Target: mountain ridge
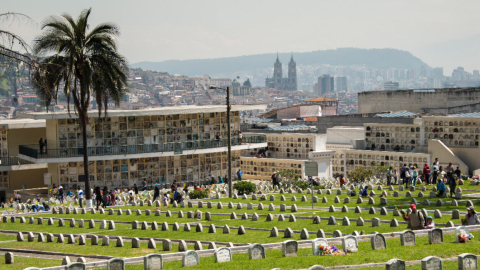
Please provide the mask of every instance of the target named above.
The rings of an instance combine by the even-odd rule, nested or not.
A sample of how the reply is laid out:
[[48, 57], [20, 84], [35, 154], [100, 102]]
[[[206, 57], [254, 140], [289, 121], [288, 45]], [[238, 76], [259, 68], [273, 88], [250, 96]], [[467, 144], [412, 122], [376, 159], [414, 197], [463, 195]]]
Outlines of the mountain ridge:
[[[407, 51], [389, 48], [379, 49], [340, 48], [329, 50], [320, 50], [308, 52], [278, 53], [281, 59], [289, 59], [292, 54], [297, 64], [308, 65], [330, 64], [331, 65], [364, 65], [379, 69], [388, 68], [409, 69], [414, 68], [418, 69], [422, 66], [429, 67], [427, 64], [411, 53]], [[140, 68], [148, 70], [154, 70], [167, 72], [173, 74], [179, 74], [189, 76], [197, 76], [201, 74], [210, 74], [227, 73], [257, 69], [262, 68], [271, 68], [277, 56], [277, 53], [268, 53], [264, 54], [260, 54], [218, 58], [204, 59], [174, 60], [167, 60], [159, 62], [142, 61], [131, 65], [132, 68]], [[282, 61], [283, 65], [287, 65], [289, 62]]]

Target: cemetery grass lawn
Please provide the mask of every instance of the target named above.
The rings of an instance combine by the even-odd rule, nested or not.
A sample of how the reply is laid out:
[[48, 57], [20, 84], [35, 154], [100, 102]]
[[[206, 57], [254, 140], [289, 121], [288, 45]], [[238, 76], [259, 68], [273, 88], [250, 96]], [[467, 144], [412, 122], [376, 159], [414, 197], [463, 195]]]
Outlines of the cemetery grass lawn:
[[7, 241], [16, 240], [16, 235], [10, 235], [4, 234], [0, 234], [0, 241]]
[[14, 264], [5, 264], [5, 256], [0, 256], [0, 269], [5, 270], [15, 270], [22, 269], [30, 267], [44, 268], [47, 267], [59, 266], [61, 265], [61, 261], [59, 260], [45, 259], [26, 257], [15, 256], [14, 259]]
[[[266, 250], [266, 259], [260, 260], [248, 260], [248, 253], [238, 254], [232, 254], [232, 262], [222, 263], [214, 263], [214, 256], [204, 257], [200, 257], [200, 265], [188, 267], [191, 269], [267, 269], [278, 268], [285, 269], [305, 269], [317, 264], [327, 267], [345, 265], [361, 265], [361, 264], [386, 262], [393, 258], [401, 259], [406, 261], [419, 260], [432, 255], [440, 257], [444, 259], [455, 257], [462, 253], [467, 253], [480, 254], [480, 247], [476, 241], [480, 237], [480, 233], [474, 233], [476, 237], [474, 241], [464, 244], [455, 244], [453, 235], [445, 235], [445, 243], [437, 245], [429, 245], [427, 237], [417, 237], [417, 246], [400, 246], [400, 239], [387, 239], [387, 250], [372, 250], [369, 242], [359, 242], [359, 252], [345, 256], [312, 256], [311, 248], [299, 248], [298, 257], [283, 257], [281, 249], [273, 250]], [[181, 261], [172, 261], [170, 262], [164, 262], [164, 269], [181, 269]], [[444, 269], [457, 269], [457, 261], [451, 262], [444, 262]], [[137, 270], [143, 269], [143, 265], [128, 265], [126, 269]], [[407, 267], [407, 269], [421, 269], [421, 264]], [[373, 268], [360, 268], [365, 270], [378, 269], [385, 269], [385, 267], [377, 267]]]

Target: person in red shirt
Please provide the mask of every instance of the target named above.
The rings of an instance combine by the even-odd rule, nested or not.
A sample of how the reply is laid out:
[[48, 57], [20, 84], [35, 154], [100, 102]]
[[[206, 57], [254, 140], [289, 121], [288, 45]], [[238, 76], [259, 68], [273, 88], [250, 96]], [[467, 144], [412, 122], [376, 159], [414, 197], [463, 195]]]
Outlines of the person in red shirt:
[[344, 185], [345, 183], [345, 178], [342, 176], [340, 180], [340, 186]]
[[423, 176], [426, 184], [428, 185], [429, 183], [430, 176], [431, 172], [430, 168], [426, 162], [423, 169]]

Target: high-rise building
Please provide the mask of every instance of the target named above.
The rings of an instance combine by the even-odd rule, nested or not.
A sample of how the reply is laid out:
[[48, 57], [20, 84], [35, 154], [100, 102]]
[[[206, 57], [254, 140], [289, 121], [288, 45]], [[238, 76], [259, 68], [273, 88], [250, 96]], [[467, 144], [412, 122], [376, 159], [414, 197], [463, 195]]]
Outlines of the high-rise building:
[[277, 58], [274, 64], [274, 69], [273, 78], [266, 78], [265, 83], [266, 88], [273, 88], [279, 90], [295, 91], [298, 90], [297, 86], [297, 82], [296, 63], [293, 58], [292, 54], [291, 59], [288, 65], [288, 77], [283, 78], [282, 73], [282, 64], [279, 60], [278, 53]]
[[399, 83], [397, 82], [389, 81], [385, 81], [387, 82], [382, 83], [382, 90], [398, 90], [399, 88]]
[[322, 96], [330, 92], [334, 92], [334, 78], [327, 74], [321, 75], [323, 76], [318, 77], [318, 81], [316, 85], [315, 86], [314, 93], [320, 96]]
[[345, 77], [336, 77], [335, 79], [336, 89], [337, 93], [339, 91], [347, 91], [348, 87], [347, 86], [347, 78]]

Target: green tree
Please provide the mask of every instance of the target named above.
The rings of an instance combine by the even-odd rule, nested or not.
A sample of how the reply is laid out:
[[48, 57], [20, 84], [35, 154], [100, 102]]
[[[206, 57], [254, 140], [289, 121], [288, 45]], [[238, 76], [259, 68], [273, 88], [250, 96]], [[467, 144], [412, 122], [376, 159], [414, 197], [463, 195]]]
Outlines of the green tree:
[[235, 78], [232, 82], [232, 86], [235, 87], [241, 86], [240, 85], [240, 84]]
[[250, 81], [249, 78], [245, 81], [244, 80], [243, 86], [246, 86], [251, 88], [252, 86]]
[[88, 21], [92, 9], [82, 11], [76, 21], [68, 14], [48, 18], [42, 25], [43, 33], [36, 38], [33, 50], [36, 55], [45, 55], [41, 62], [49, 64], [46, 71], [41, 70], [33, 74], [32, 82], [37, 91], [39, 97], [44, 104], [48, 108], [51, 103], [57, 101], [59, 87], [63, 85], [63, 93], [67, 99], [68, 106], [73, 101], [75, 112], [78, 116], [83, 136], [83, 156], [84, 164], [86, 205], [91, 205], [91, 195], [88, 166], [88, 158], [86, 128], [89, 120], [88, 110], [91, 100], [95, 99], [98, 106], [98, 117], [104, 111], [103, 117], [107, 115], [107, 105], [109, 100], [119, 103], [127, 88], [127, 63], [125, 58], [118, 53], [115, 37], [119, 35], [119, 28], [111, 23], [101, 23], [90, 31]]
[[377, 165], [379, 166], [358, 167], [352, 172], [346, 174], [348, 175], [349, 181], [357, 183], [365, 180], [370, 178], [374, 176], [379, 179], [384, 179], [386, 176], [386, 172], [389, 167], [387, 166]]

